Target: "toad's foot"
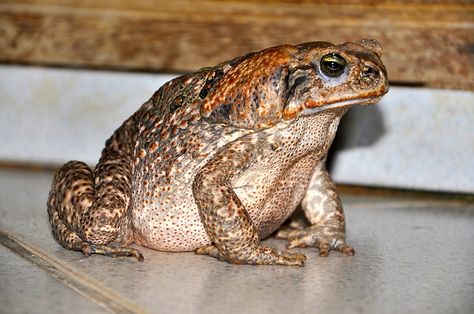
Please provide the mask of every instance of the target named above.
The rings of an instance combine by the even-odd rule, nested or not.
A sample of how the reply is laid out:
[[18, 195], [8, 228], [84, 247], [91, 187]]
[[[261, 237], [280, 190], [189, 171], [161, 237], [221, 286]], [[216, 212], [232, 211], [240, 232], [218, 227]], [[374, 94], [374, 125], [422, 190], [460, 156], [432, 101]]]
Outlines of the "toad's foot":
[[141, 252], [133, 248], [116, 246], [115, 244], [103, 245], [96, 245], [84, 242], [81, 250], [85, 256], [89, 256], [92, 254], [98, 254], [106, 256], [114, 257], [127, 256], [135, 257], [139, 262], [143, 262], [144, 258]]
[[328, 230], [327, 228], [315, 226], [314, 225], [306, 228], [298, 229], [287, 229], [279, 231], [275, 236], [280, 239], [285, 239], [289, 241], [287, 247], [291, 249], [297, 247], [309, 247], [313, 246], [319, 249], [320, 253], [319, 256], [328, 256], [330, 250], [335, 250], [348, 255], [354, 255], [355, 253], [354, 249], [345, 243], [345, 235], [343, 232]]
[[224, 256], [213, 244], [196, 249], [195, 253], [201, 255], [208, 255], [216, 258], [221, 261], [225, 261], [229, 263], [236, 264], [272, 265], [299, 266], [304, 266], [305, 255], [298, 253], [282, 252], [270, 247], [260, 245], [252, 252], [246, 256], [242, 256], [242, 254], [237, 258]]

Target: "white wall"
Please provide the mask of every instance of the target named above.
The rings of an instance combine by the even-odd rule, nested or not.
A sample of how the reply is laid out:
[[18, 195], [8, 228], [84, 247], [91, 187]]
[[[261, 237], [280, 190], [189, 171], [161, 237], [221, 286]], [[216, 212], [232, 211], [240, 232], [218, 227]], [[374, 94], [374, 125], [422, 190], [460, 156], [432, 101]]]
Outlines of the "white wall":
[[332, 171], [334, 179], [339, 182], [380, 186], [460, 192], [474, 192], [474, 92], [438, 90], [413, 88], [392, 88], [378, 106], [352, 108], [348, 115], [344, 125], [340, 128], [343, 144], [334, 156]]
[[154, 91], [174, 76], [97, 71], [71, 70], [12, 66], [0, 66], [0, 160], [49, 163], [63, 163], [74, 158], [92, 164], [96, 163], [106, 140], [121, 123], [151, 97]]
[[[331, 164], [333, 176], [337, 182], [380, 186], [474, 193], [474, 92], [403, 88], [393, 87], [378, 106], [353, 108], [342, 122], [337, 139], [337, 149]], [[12, 161], [57, 164], [73, 159], [82, 160], [92, 165], [96, 162], [105, 141], [118, 126], [172, 76], [166, 75], [11, 66], [3, 65], [0, 70], [0, 161]]]

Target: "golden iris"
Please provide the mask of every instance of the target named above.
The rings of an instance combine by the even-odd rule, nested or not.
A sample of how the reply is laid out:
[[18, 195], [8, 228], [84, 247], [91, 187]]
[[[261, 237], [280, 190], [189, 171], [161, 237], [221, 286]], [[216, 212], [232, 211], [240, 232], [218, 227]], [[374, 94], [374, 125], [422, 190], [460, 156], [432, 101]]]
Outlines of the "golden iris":
[[323, 74], [327, 75], [329, 77], [337, 77], [341, 75], [344, 71], [345, 68], [347, 64], [346, 60], [338, 54], [336, 53], [329, 53], [331, 54], [324, 55], [321, 59], [320, 64], [320, 68]]

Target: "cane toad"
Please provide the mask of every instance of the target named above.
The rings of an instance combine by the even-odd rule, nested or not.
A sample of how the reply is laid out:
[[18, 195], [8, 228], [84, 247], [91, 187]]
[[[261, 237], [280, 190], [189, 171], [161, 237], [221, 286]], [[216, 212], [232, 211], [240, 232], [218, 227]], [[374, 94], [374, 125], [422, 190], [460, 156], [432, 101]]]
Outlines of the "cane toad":
[[133, 256], [143, 261], [142, 253], [128, 246], [134, 243], [162, 251], [194, 251], [199, 254], [206, 254], [231, 263], [252, 264], [304, 265], [305, 256], [300, 253], [283, 252], [260, 244], [260, 240], [272, 234], [300, 203], [310, 223], [308, 227], [278, 232], [277, 236], [289, 240], [289, 247], [318, 247], [321, 256], [326, 256], [332, 249], [352, 256], [354, 249], [346, 243], [344, 213], [333, 182], [325, 169], [326, 155], [335, 135], [340, 118], [354, 104], [366, 105], [376, 103], [388, 90], [387, 72], [380, 59], [382, 48], [376, 40], [362, 40], [355, 43], [336, 45], [324, 42], [311, 42], [294, 46], [284, 45], [249, 54], [175, 79], [165, 84], [127, 120], [119, 127], [107, 142], [99, 162], [93, 171], [84, 162], [72, 161], [64, 165], [54, 177], [48, 201], [48, 212], [53, 234], [60, 244], [67, 249], [112, 256]]

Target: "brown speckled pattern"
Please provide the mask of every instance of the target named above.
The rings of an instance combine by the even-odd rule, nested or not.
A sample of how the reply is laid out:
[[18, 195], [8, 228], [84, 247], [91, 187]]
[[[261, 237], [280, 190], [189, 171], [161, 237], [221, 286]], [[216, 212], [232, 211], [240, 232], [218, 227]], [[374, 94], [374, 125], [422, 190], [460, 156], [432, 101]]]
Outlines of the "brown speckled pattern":
[[[252, 264], [304, 265], [305, 255], [283, 252], [260, 245], [260, 240], [275, 231], [301, 203], [311, 224], [308, 228], [280, 231], [276, 236], [290, 240], [289, 247], [314, 246], [320, 248], [320, 256], [326, 256], [331, 248], [349, 254], [354, 254], [352, 247], [346, 245], [344, 213], [333, 183], [324, 167], [327, 152], [333, 140], [340, 118], [352, 104], [373, 104], [388, 90], [386, 70], [380, 60], [381, 48], [377, 42], [371, 40], [334, 46], [328, 43], [309, 43], [296, 46], [280, 46], [254, 53], [172, 80], [159, 89], [140, 109], [121, 126], [107, 142], [100, 161], [93, 172], [83, 163], [76, 161], [65, 164], [54, 177], [48, 204], [48, 211], [54, 236], [67, 249], [113, 256], [128, 255], [144, 260], [139, 251], [128, 247], [132, 242], [163, 251], [197, 251], [231, 263]], [[327, 53], [337, 53], [348, 62], [342, 74], [331, 79], [321, 71], [319, 60]]]

